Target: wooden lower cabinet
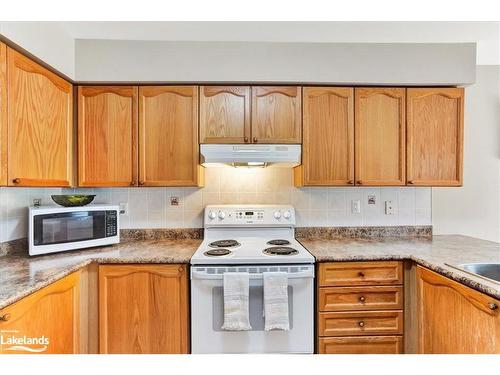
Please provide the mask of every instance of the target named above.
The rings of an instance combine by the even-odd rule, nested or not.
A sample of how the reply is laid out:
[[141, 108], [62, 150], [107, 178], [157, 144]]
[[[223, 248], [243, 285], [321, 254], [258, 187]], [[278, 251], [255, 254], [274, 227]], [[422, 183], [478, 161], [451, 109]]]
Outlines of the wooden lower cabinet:
[[500, 353], [500, 301], [445, 277], [419, 266], [417, 270], [418, 306], [417, 305], [419, 347], [418, 351], [422, 354], [485, 354]]
[[387, 261], [383, 262], [340, 262], [322, 263], [318, 265], [318, 282], [317, 349], [320, 354], [398, 354], [404, 352], [404, 294], [403, 263], [398, 261]]
[[181, 354], [189, 352], [189, 344], [188, 321], [189, 316], [188, 297], [188, 274], [187, 265], [167, 264], [163, 265], [99, 265], [99, 353], [119, 353], [136, 354], [143, 353], [154, 354], [158, 353]]
[[328, 337], [319, 339], [319, 352], [323, 354], [399, 354], [403, 353], [403, 340], [402, 336], [362, 336], [360, 337]]
[[38, 353], [49, 354], [76, 354], [80, 352], [80, 272], [76, 272], [26, 297], [0, 311], [0, 334], [2, 338], [0, 345], [0, 353], [7, 354], [34, 354]]

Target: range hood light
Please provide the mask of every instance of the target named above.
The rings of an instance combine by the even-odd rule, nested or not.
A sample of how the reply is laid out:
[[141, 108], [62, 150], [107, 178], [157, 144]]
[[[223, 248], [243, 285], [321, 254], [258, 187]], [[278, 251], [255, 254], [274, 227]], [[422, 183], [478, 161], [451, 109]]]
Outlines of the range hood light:
[[259, 167], [260, 168], [265, 168], [267, 165], [267, 163], [263, 162], [234, 162], [236, 163], [232, 163], [232, 166], [236, 168], [242, 167], [253, 168]]

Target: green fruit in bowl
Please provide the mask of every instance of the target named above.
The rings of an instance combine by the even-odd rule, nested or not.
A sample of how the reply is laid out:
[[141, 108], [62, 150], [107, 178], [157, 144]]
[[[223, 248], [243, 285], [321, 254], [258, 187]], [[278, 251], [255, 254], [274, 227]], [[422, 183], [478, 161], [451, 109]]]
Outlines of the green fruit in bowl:
[[85, 206], [93, 201], [96, 195], [51, 195], [52, 200], [56, 203], [62, 206], [67, 207]]

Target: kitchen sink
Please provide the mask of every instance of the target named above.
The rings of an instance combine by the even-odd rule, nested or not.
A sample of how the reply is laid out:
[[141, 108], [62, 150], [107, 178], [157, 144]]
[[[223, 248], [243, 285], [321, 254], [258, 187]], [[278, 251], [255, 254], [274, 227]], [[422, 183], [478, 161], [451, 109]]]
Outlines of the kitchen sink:
[[451, 265], [453, 267], [471, 274], [493, 281], [500, 284], [500, 263], [465, 263], [458, 265]]

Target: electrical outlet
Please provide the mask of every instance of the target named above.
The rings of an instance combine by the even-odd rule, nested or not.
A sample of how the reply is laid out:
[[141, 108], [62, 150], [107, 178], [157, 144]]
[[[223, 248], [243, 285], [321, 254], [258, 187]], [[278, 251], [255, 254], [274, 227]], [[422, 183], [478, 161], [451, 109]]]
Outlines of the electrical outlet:
[[173, 206], [179, 206], [179, 197], [175, 196], [171, 196], [170, 199], [170, 205]]
[[361, 212], [361, 204], [360, 200], [352, 200], [351, 203], [351, 212], [354, 214], [360, 214]]
[[41, 206], [42, 199], [40, 198], [34, 198], [32, 201], [32, 203], [34, 207], [38, 207]]
[[127, 215], [128, 213], [128, 203], [124, 203], [126, 202], [122, 203], [119, 203], [119, 213], [122, 215]]
[[393, 203], [392, 201], [385, 201], [385, 214], [388, 215], [393, 215], [394, 212]]

